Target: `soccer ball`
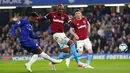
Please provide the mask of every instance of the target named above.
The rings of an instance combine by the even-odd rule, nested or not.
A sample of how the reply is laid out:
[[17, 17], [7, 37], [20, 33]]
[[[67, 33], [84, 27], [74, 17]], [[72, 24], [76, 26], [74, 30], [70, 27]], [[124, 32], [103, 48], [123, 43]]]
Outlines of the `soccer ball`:
[[126, 52], [128, 50], [128, 46], [124, 43], [123, 43], [119, 45], [119, 51], [122, 52]]

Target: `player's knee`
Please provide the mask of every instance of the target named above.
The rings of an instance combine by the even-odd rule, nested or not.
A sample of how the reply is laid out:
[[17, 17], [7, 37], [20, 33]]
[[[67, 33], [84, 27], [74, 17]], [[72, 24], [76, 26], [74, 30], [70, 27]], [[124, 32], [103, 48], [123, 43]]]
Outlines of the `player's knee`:
[[74, 42], [71, 40], [69, 40], [67, 44], [69, 46], [74, 45]]
[[37, 48], [34, 52], [34, 54], [41, 54], [42, 52], [43, 51], [39, 48]]
[[79, 55], [80, 54], [83, 54], [83, 51], [82, 50], [78, 50]]
[[93, 50], [91, 48], [89, 51], [88, 49], [88, 54], [93, 54]]

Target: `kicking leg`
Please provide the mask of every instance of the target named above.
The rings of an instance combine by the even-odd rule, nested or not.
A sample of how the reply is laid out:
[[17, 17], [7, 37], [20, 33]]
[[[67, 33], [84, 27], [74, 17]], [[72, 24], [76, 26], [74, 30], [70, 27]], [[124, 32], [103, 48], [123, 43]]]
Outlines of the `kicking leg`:
[[[64, 53], [62, 52], [56, 59], [58, 60], [66, 58], [66, 56], [70, 55], [68, 54], [70, 53]], [[49, 66], [50, 66], [52, 70], [56, 70], [55, 64], [51, 62], [50, 61]]]
[[52, 62], [53, 63], [59, 63], [63, 60], [57, 60], [52, 58], [41, 50], [42, 49], [38, 48], [33, 52], [34, 54], [28, 63], [25, 64], [26, 69], [31, 72], [32, 72], [31, 67], [31, 66], [35, 61], [36, 63], [37, 58], [38, 60], [38, 55], [45, 59], [46, 59]]
[[78, 63], [78, 67], [82, 67], [86, 66], [82, 63], [80, 61], [78, 58], [78, 53], [77, 55], [75, 44], [74, 45], [73, 41], [70, 40], [67, 45], [69, 45], [70, 49], [70, 53], [74, 56], [74, 60], [75, 58], [77, 65]]
[[[71, 60], [74, 59], [74, 56], [72, 55], [64, 61], [66, 61], [66, 66], [69, 67], [70, 63]], [[82, 56], [82, 54], [78, 53], [77, 52], [78, 57]]]
[[35, 52], [41, 56], [41, 57], [54, 63], [59, 63], [63, 61], [61, 60], [57, 60], [52, 58], [44, 52], [39, 48], [38, 49], [37, 48]]

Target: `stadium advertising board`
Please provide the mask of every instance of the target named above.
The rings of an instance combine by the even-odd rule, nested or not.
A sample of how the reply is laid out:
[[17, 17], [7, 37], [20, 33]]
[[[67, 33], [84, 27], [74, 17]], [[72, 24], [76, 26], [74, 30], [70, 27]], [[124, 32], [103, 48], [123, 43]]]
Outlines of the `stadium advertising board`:
[[30, 5], [32, 4], [32, 0], [0, 0], [0, 6], [22, 6], [25, 5], [23, 6]]
[[63, 4], [67, 4], [65, 5], [70, 4], [112, 4], [117, 3], [115, 4], [120, 3], [130, 3], [130, 0], [33, 0], [33, 5], [52, 5]]
[[[120, 59], [130, 59], [130, 54], [94, 54], [93, 57], [93, 59], [98, 60], [102, 60], [109, 59], [113, 60]], [[1, 55], [0, 60], [30, 60], [31, 58], [31, 56], [2, 56]], [[78, 58], [83, 59], [88, 56], [85, 54], [83, 55], [80, 57]], [[41, 57], [39, 57], [38, 60], [43, 60], [43, 58]], [[56, 56], [53, 56], [54, 59]]]

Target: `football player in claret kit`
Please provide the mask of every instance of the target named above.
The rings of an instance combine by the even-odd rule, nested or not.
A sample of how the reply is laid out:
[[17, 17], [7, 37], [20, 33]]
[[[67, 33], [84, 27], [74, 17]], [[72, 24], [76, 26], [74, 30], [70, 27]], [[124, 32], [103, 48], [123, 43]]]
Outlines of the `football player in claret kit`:
[[[89, 39], [88, 34], [89, 32], [90, 34], [90, 24], [87, 19], [87, 17], [86, 19], [83, 15], [82, 17], [82, 13], [78, 8], [75, 12], [75, 17], [73, 17], [71, 21], [70, 20], [69, 24], [71, 28], [70, 29], [70, 33], [75, 37], [77, 41], [76, 40], [77, 45], [78, 55], [79, 57], [83, 52], [83, 50], [84, 46], [86, 50], [87, 48], [88, 53], [86, 59], [87, 62], [85, 63], [87, 63], [85, 67], [85, 68], [89, 68], [93, 69], [95, 67], [90, 66], [90, 63], [92, 59], [93, 50], [92, 49], [92, 45]], [[66, 65], [69, 66], [71, 58], [72, 60], [73, 58], [73, 56], [71, 56], [71, 57], [66, 59]]]
[[20, 28], [20, 32], [19, 36], [20, 42], [22, 47], [29, 52], [32, 52], [34, 54], [29, 62], [25, 64], [26, 69], [31, 72], [32, 72], [31, 67], [32, 63], [34, 63], [38, 58], [38, 56], [42, 56], [41, 57], [50, 61], [53, 63], [59, 63], [63, 60], [57, 60], [52, 58], [45, 53], [41, 50], [40, 46], [37, 46], [39, 45], [35, 43], [33, 39], [43, 39], [43, 37], [41, 36], [39, 37], [34, 35], [33, 31], [32, 24], [35, 23], [36, 19], [37, 21], [38, 14], [35, 12], [31, 12], [33, 13], [30, 13], [28, 18], [22, 19], [11, 28], [11, 40], [14, 41], [15, 34], [15, 30], [18, 28]]
[[[45, 20], [49, 19], [50, 21], [50, 25], [51, 33], [53, 37], [54, 40], [59, 44], [60, 48], [64, 51], [65, 50], [61, 48], [66, 48], [64, 47], [69, 46], [70, 51], [70, 55], [71, 53], [74, 57], [74, 58], [76, 61], [78, 67], [81, 67], [86, 66], [84, 64], [79, 61], [77, 54], [75, 45], [73, 41], [66, 37], [65, 33], [64, 32], [64, 25], [67, 21], [68, 24], [69, 19], [68, 15], [64, 13], [63, 14], [64, 8], [65, 7], [61, 4], [57, 5], [57, 11], [55, 12], [51, 12], [46, 15], [47, 16], [42, 17], [38, 17], [38, 19], [39, 21], [44, 20]], [[59, 54], [62, 56], [65, 54], [63, 53]], [[56, 59], [61, 59], [59, 58], [58, 58]]]

